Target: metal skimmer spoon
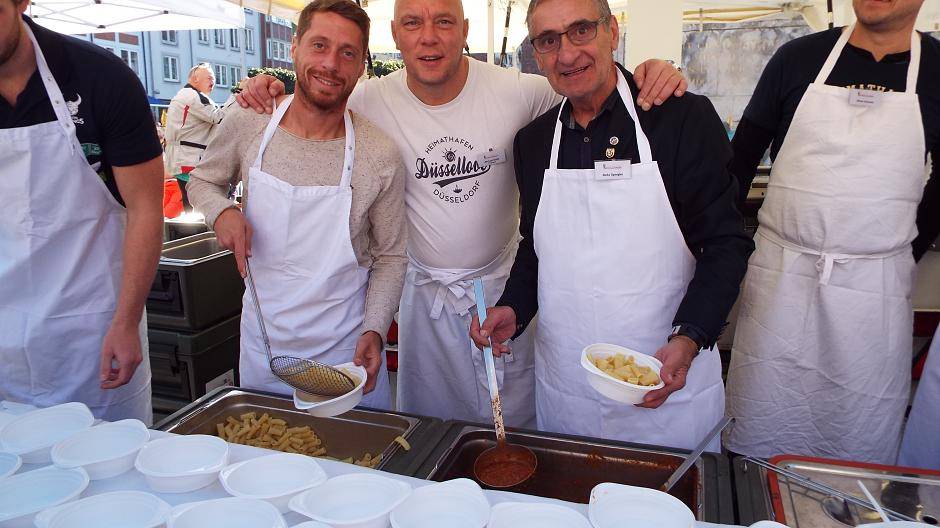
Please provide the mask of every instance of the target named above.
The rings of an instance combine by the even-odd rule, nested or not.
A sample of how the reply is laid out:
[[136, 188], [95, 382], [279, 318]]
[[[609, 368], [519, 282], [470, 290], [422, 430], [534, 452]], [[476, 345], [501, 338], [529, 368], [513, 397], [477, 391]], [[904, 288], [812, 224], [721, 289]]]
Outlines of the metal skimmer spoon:
[[246, 269], [247, 281], [249, 286], [271, 371], [286, 384], [296, 389], [310, 394], [327, 397], [337, 397], [348, 393], [356, 387], [354, 380], [347, 374], [330, 366], [308, 359], [286, 356], [280, 356], [272, 357], [272, 353], [252, 275], [249, 259], [246, 259]]

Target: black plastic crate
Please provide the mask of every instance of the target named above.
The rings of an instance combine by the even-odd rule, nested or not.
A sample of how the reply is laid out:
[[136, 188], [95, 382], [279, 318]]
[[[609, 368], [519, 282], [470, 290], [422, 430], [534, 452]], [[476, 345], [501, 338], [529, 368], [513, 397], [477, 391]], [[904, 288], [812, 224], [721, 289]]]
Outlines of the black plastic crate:
[[217, 387], [237, 384], [240, 329], [240, 316], [235, 316], [202, 331], [190, 332], [152, 328], [148, 330], [154, 404], [157, 409], [170, 410], [184, 406]]

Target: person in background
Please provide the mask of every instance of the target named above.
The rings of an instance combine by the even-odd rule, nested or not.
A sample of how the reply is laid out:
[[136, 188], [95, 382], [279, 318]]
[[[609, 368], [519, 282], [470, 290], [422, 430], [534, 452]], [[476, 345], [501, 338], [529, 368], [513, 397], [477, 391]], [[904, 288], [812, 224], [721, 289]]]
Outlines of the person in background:
[[149, 361], [144, 304], [155, 274], [162, 241], [162, 153], [144, 89], [136, 75], [117, 56], [93, 44], [39, 27], [25, 16], [28, 0], [0, 0], [0, 190], [5, 212], [0, 218], [0, 398], [43, 407], [75, 401], [88, 405], [95, 416], [109, 421], [135, 417], [149, 424], [152, 418]]
[[[365, 11], [350, 0], [314, 0], [301, 11], [290, 51], [297, 76], [295, 95], [281, 98], [273, 117], [234, 107], [210, 142], [204, 158], [191, 173], [190, 197], [215, 231], [222, 246], [234, 251], [241, 274], [245, 277], [249, 260], [262, 314], [257, 314], [250, 288], [246, 290], [241, 319], [240, 385], [284, 394], [293, 390], [271, 373], [258, 321], [263, 315], [273, 354], [313, 359], [332, 366], [352, 361], [365, 367], [368, 374], [362, 406], [391, 409], [391, 393], [383, 355], [384, 339], [399, 301], [406, 265], [406, 230], [403, 195], [405, 172], [393, 142], [371, 122], [347, 110], [347, 100], [363, 70], [369, 35], [369, 20]], [[243, 212], [228, 197], [229, 184], [244, 182]]]
[[[724, 415], [721, 363], [715, 344], [736, 297], [753, 244], [744, 231], [743, 219], [735, 206], [736, 183], [726, 168], [732, 154], [723, 124], [706, 96], [687, 94], [641, 114], [633, 103], [639, 90], [632, 74], [612, 59], [619, 42], [618, 26], [606, 0], [531, 0], [526, 20], [538, 64], [555, 90], [567, 98], [518, 132], [514, 145], [515, 170], [522, 201], [521, 242], [505, 291], [488, 314], [483, 329], [474, 315], [470, 334], [479, 347], [491, 342], [497, 355], [508, 351], [504, 341], [522, 332], [538, 312], [535, 363], [538, 429], [686, 449], [693, 449]], [[594, 343], [612, 343], [661, 360], [663, 388], [649, 392], [639, 407], [608, 399], [589, 385], [580, 363], [583, 348]], [[720, 451], [719, 438], [708, 449]]]
[[[406, 67], [387, 76], [362, 82], [350, 97], [350, 107], [372, 120], [397, 142], [400, 155], [409, 171], [405, 189], [409, 265], [399, 311], [398, 410], [455, 420], [491, 421], [492, 413], [483, 360], [467, 334], [474, 299], [472, 278], [482, 276], [487, 298], [495, 299], [502, 293], [518, 244], [518, 191], [513, 176], [512, 138], [517, 130], [559, 101], [545, 78], [488, 64], [462, 55], [469, 28], [460, 0], [397, 0], [391, 30]], [[506, 424], [518, 427], [535, 426], [535, 386], [531, 331], [515, 338], [512, 352], [495, 363]], [[640, 97], [645, 108], [684, 91], [684, 79], [664, 61], [652, 61], [640, 66], [646, 82]], [[260, 76], [250, 79], [242, 100], [263, 112], [272, 97], [284, 91], [281, 83], [270, 84], [273, 78]]]
[[187, 84], [171, 99], [167, 112], [165, 136], [166, 149], [166, 171], [177, 178], [187, 211], [192, 209], [186, 189], [189, 174], [202, 157], [209, 141], [224, 115], [224, 107], [218, 106], [210, 97], [215, 81], [211, 64], [199, 63], [190, 70]]
[[742, 201], [768, 144], [773, 162], [769, 186], [758, 216], [760, 225], [743, 290], [728, 379], [728, 414], [737, 419], [726, 439], [729, 450], [764, 458], [784, 453], [886, 464], [895, 463], [910, 392], [913, 326], [911, 297], [916, 263], [940, 231], [940, 181], [936, 167], [925, 188], [926, 154], [940, 158], [940, 42], [913, 30], [923, 0], [853, 0], [857, 23], [803, 37], [783, 45], [767, 64], [734, 138], [733, 170], [739, 181]]

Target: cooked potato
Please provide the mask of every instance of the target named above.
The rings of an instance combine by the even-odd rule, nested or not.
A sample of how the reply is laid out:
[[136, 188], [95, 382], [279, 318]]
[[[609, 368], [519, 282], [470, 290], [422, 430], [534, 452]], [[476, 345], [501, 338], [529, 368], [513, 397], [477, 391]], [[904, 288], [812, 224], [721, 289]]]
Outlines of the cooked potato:
[[629, 383], [642, 386], [654, 386], [660, 383], [660, 378], [650, 367], [637, 365], [634, 357], [618, 353], [611, 356], [603, 357], [597, 357], [589, 356], [588, 358], [595, 366], [606, 374], [616, 379]]

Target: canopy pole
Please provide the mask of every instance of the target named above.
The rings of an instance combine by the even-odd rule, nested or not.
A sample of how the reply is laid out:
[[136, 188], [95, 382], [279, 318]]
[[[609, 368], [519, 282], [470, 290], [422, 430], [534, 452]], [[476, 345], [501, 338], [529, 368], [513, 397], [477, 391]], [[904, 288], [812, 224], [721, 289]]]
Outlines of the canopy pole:
[[506, 15], [505, 19], [504, 32], [501, 49], [500, 56], [499, 65], [504, 67], [505, 65], [506, 52], [510, 23], [512, 0], [507, 3]]
[[495, 11], [494, 0], [487, 0], [487, 39], [486, 62], [490, 64], [494, 64], [494, 55], [495, 25]]
[[828, 25], [829, 29], [834, 29], [834, 11], [833, 0], [827, 0], [827, 9]]

